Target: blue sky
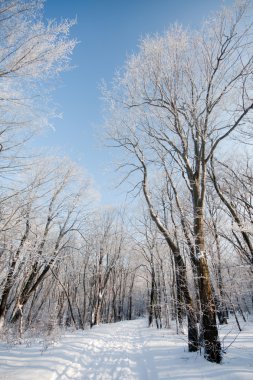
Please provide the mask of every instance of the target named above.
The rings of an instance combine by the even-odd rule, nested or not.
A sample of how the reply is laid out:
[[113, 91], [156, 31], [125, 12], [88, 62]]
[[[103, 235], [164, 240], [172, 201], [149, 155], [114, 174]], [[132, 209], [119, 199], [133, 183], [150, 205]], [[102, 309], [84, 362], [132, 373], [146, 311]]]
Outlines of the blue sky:
[[[122, 198], [122, 191], [113, 189], [114, 183], [112, 172], [111, 156], [117, 152], [110, 152], [102, 146], [100, 139], [101, 135], [101, 126], [103, 121], [99, 87], [102, 79], [109, 83], [117, 69], [123, 66], [127, 55], [137, 51], [140, 38], [148, 34], [163, 33], [171, 23], [178, 22], [186, 26], [197, 27], [204, 18], [221, 6], [222, 1], [217, 0], [81, 0], [47, 0], [45, 7], [45, 18], [53, 18], [59, 21], [63, 18], [77, 18], [77, 25], [73, 27], [71, 36], [80, 41], [74, 52], [72, 64], [77, 66], [72, 70], [63, 74], [61, 80], [57, 84], [57, 89], [53, 94], [53, 102], [58, 105], [58, 111], [63, 113], [63, 118], [53, 120], [55, 131], [50, 130], [38, 138], [39, 144], [43, 146], [49, 146], [54, 150], [59, 149], [63, 155], [67, 155], [81, 165], [85, 167], [94, 180], [96, 188], [101, 194], [101, 203], [114, 203]], [[233, 1], [227, 0], [224, 4], [229, 4]]]

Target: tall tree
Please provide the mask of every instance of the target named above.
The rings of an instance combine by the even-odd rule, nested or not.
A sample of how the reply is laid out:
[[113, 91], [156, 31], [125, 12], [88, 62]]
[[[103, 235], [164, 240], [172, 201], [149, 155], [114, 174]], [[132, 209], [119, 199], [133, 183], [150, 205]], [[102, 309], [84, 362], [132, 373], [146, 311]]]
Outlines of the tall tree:
[[[247, 16], [248, 2], [238, 2], [230, 9], [224, 8], [213, 17], [207, 20], [199, 31], [185, 30], [176, 24], [165, 35], [145, 38], [141, 43], [139, 53], [127, 60], [123, 74], [116, 77], [112, 91], [104, 91], [110, 106], [109, 130], [111, 138], [115, 141], [115, 145], [129, 153], [124, 160], [129, 169], [127, 176], [142, 171], [142, 179], [135, 179], [142, 187], [153, 220], [157, 223], [157, 214], [152, 206], [148, 184], [148, 172], [161, 171], [161, 156], [173, 169], [174, 179], [182, 177], [192, 206], [192, 226], [195, 242], [195, 255], [198, 273], [199, 293], [202, 315], [203, 336], [206, 360], [221, 363], [221, 347], [218, 334], [215, 305], [205, 246], [205, 204], [207, 169], [211, 158], [228, 137], [242, 131], [246, 134], [252, 112], [253, 104], [251, 94], [253, 61], [252, 57], [253, 45], [252, 31], [253, 25]], [[167, 236], [167, 241], [171, 243], [171, 236]], [[175, 256], [179, 257], [177, 248]]]

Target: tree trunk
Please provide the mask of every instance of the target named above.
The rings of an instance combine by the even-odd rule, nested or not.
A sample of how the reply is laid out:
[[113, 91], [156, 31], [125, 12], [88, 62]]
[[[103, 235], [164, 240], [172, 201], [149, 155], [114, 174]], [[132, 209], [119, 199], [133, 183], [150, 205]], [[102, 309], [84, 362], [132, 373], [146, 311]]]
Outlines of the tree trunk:
[[151, 289], [150, 294], [149, 311], [149, 327], [152, 325], [154, 316], [154, 310], [157, 300], [156, 301], [155, 286], [155, 273], [152, 267], [151, 272]]
[[143, 168], [143, 182], [142, 187], [143, 191], [149, 210], [150, 215], [152, 219], [155, 223], [158, 229], [164, 237], [166, 242], [172, 251], [175, 262], [175, 266], [179, 271], [179, 287], [183, 294], [186, 303], [187, 315], [189, 321], [190, 319], [190, 323], [188, 323], [188, 336], [193, 338], [191, 341], [188, 341], [188, 345], [189, 351], [197, 351], [199, 347], [198, 334], [198, 328], [196, 318], [194, 314], [193, 302], [189, 292], [187, 280], [185, 264], [183, 259], [180, 253], [178, 245], [174, 243], [169, 232], [160, 220], [158, 215], [155, 211], [151, 202], [150, 196], [148, 191], [147, 182], [147, 169], [145, 164], [143, 160], [139, 160], [142, 164]]
[[220, 363], [222, 359], [221, 351], [221, 347], [218, 334], [218, 330], [216, 320], [216, 309], [211, 284], [210, 274], [205, 253], [204, 228], [203, 207], [195, 207], [195, 219], [194, 224], [196, 248], [196, 254], [198, 261], [197, 265], [198, 271], [199, 292], [202, 316], [202, 329], [204, 344], [204, 355], [207, 360], [211, 362]]
[[133, 289], [135, 278], [135, 273], [134, 273], [131, 279], [130, 288], [129, 286], [128, 302], [127, 319], [130, 320], [132, 319], [132, 297]]
[[188, 346], [189, 352], [195, 352], [199, 349], [198, 328], [196, 314], [194, 308], [193, 301], [189, 292], [186, 276], [186, 268], [181, 255], [177, 254], [176, 256], [175, 254], [176, 266], [178, 269], [178, 275], [179, 287], [185, 301], [187, 313], [188, 327]]
[[101, 320], [101, 314], [102, 300], [102, 296], [99, 295], [96, 301], [96, 303], [94, 309], [92, 313], [92, 318], [91, 327], [93, 327], [95, 325], [99, 325]]

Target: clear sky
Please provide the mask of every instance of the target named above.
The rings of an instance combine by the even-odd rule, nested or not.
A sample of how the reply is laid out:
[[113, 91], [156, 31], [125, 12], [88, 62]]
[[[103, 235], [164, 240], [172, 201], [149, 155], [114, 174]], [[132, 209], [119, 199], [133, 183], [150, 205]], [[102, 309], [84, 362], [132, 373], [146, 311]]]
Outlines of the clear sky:
[[101, 194], [101, 203], [113, 203], [122, 198], [119, 190], [113, 190], [114, 182], [112, 173], [111, 154], [116, 154], [116, 151], [111, 153], [107, 149], [103, 148], [100, 140], [102, 120], [102, 104], [100, 97], [99, 84], [103, 78], [109, 84], [117, 68], [122, 67], [127, 55], [137, 51], [139, 39], [148, 34], [163, 33], [171, 23], [178, 22], [186, 26], [198, 26], [204, 18], [224, 4], [232, 4], [230, 0], [223, 1], [219, 0], [66, 0], [47, 0], [45, 6], [45, 18], [60, 20], [64, 18], [77, 18], [77, 25], [72, 28], [72, 36], [80, 42], [75, 49], [72, 62], [76, 67], [72, 70], [62, 75], [62, 80], [57, 85], [57, 89], [53, 94], [53, 100], [58, 106], [58, 110], [63, 113], [63, 118], [52, 120], [56, 131], [49, 131], [44, 135], [38, 138], [39, 144], [48, 146], [54, 149], [60, 149], [61, 153], [68, 156], [86, 168], [94, 180], [96, 187]]

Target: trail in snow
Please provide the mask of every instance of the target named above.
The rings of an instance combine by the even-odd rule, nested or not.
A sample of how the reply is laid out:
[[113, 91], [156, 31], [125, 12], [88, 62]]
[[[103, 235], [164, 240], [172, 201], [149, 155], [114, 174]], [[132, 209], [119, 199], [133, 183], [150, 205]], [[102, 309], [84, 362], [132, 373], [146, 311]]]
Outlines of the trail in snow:
[[[192, 380], [204, 379], [253, 380], [253, 365], [252, 361], [253, 347], [253, 333], [247, 330], [243, 331], [225, 356], [222, 366], [206, 362], [199, 354], [187, 352], [187, 345], [183, 336], [176, 336], [169, 330], [147, 329], [145, 320], [136, 320], [98, 326], [86, 331], [65, 335], [60, 342], [42, 352], [38, 346], [27, 347], [23, 346], [15, 346], [9, 350], [6, 344], [0, 344], [0, 380], [7, 380], [143, 380], [187, 379]], [[231, 334], [225, 343], [229, 344], [229, 340], [233, 340], [233, 334]]]

